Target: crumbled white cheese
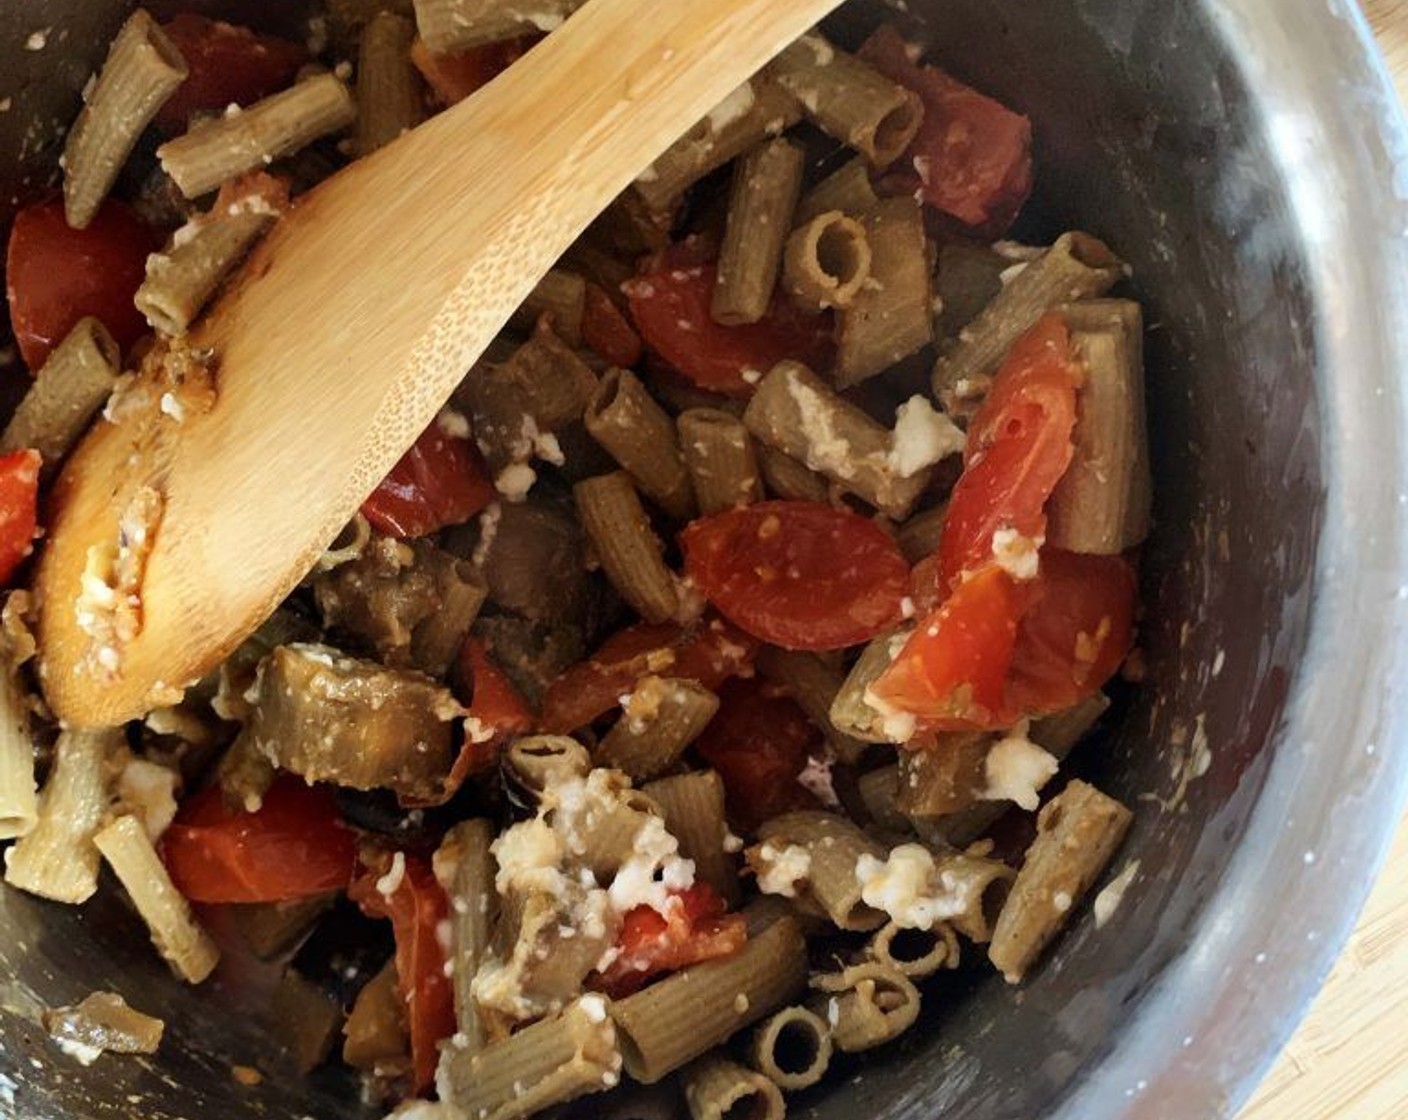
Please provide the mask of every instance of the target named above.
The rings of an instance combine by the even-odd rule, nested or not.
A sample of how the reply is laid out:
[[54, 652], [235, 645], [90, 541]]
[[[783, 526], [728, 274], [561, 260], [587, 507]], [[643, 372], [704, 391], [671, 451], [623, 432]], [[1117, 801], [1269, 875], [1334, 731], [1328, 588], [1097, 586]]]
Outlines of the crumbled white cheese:
[[471, 432], [469, 422], [463, 414], [455, 410], [446, 408], [437, 415], [436, 422], [437, 429], [447, 437], [457, 439], [469, 439]]
[[1044, 536], [1028, 537], [1011, 527], [1003, 527], [994, 532], [992, 542], [992, 554], [996, 563], [1014, 579], [1024, 581], [1034, 579], [1039, 571], [1039, 551], [1045, 542]]
[[884, 912], [901, 928], [931, 929], [935, 923], [960, 915], [970, 909], [975, 880], [939, 870], [930, 851], [919, 844], [902, 844], [893, 849], [885, 861], [866, 853], [857, 858], [856, 875], [862, 887], [862, 899], [868, 905]]
[[76, 1039], [68, 1037], [57, 1037], [53, 1040], [62, 1052], [76, 1059], [84, 1066], [89, 1066], [104, 1052], [101, 1047], [82, 1042]]
[[393, 896], [403, 883], [406, 871], [406, 860], [403, 852], [397, 851], [392, 858], [391, 864], [387, 872], [378, 878], [375, 884], [375, 888], [379, 894], [388, 899]]
[[720, 102], [707, 116], [709, 129], [716, 134], [745, 116], [753, 107], [756, 101], [756, 97], [751, 81], [745, 81]]
[[833, 760], [816, 758], [809, 755], [806, 763], [796, 779], [797, 783], [813, 795], [827, 808], [840, 808], [840, 802], [835, 790], [832, 770]]
[[1029, 812], [1039, 806], [1039, 792], [1057, 773], [1060, 765], [1055, 757], [1028, 738], [1029, 721], [1023, 719], [989, 750], [985, 763], [986, 788], [979, 794], [980, 799], [994, 801], [1012, 801]]
[[566, 852], [557, 831], [540, 816], [514, 825], [500, 834], [490, 849], [497, 861], [496, 889], [501, 894], [539, 890], [555, 893], [561, 890], [564, 879], [560, 866]]
[[806, 464], [809, 468], [842, 480], [854, 478], [856, 466], [856, 458], [851, 445], [833, 426], [831, 411], [819, 393], [804, 382], [796, 368], [786, 370], [788, 393], [795, 405], [807, 445]]
[[144, 759], [133, 758], [123, 769], [118, 778], [117, 793], [124, 806], [135, 813], [141, 820], [150, 840], [154, 843], [159, 839], [173, 820], [177, 810], [175, 793], [178, 781], [175, 771]]
[[24, 49], [33, 52], [41, 51], [46, 47], [51, 29], [47, 27], [28, 34], [24, 44]]
[[482, 569], [492, 548], [497, 535], [502, 515], [502, 505], [494, 501], [480, 515], [478, 526], [479, 536], [471, 557], [472, 564], [477, 568]]
[[934, 409], [925, 396], [916, 394], [898, 408], [890, 453], [890, 465], [901, 478], [908, 478], [952, 455], [964, 451], [967, 436], [946, 415]]
[[605, 1000], [601, 995], [589, 994], [579, 1000], [578, 1005], [590, 1022], [599, 1023], [605, 1022], [607, 1015], [607, 1008]]
[[888, 742], [896, 744], [904, 744], [913, 737], [917, 729], [917, 717], [912, 713], [898, 709], [876, 694], [871, 687], [867, 686], [863, 693], [862, 698], [865, 705], [875, 711], [880, 718], [879, 724], [875, 729]]
[[749, 862], [756, 874], [758, 888], [762, 893], [787, 897], [796, 897], [798, 884], [806, 881], [811, 871], [811, 856], [807, 849], [798, 845], [789, 845], [779, 848], [765, 841], [749, 855]]
[[661, 817], [649, 816], [635, 836], [632, 855], [618, 870], [608, 891], [610, 902], [617, 913], [624, 914], [639, 906], [648, 906], [663, 914], [671, 893], [684, 890], [694, 884], [694, 863], [679, 856], [677, 839], [667, 831]]
[[499, 472], [495, 479], [495, 487], [498, 493], [511, 502], [523, 502], [537, 479], [536, 471], [526, 463], [512, 463]]

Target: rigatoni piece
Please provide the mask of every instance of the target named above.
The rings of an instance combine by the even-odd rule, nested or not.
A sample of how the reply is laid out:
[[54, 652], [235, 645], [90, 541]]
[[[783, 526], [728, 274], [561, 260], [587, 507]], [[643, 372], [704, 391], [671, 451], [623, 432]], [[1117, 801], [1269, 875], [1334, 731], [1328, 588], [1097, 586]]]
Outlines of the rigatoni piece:
[[936, 554], [941, 540], [948, 507], [946, 501], [913, 514], [900, 525], [897, 534], [897, 542], [906, 559], [913, 565]]
[[1038, 831], [995, 926], [988, 958], [1009, 983], [1017, 983], [1028, 973], [1046, 946], [1062, 928], [1119, 848], [1132, 820], [1132, 813], [1124, 806], [1083, 781], [1074, 780], [1042, 809], [1037, 822]]
[[616, 1086], [623, 1059], [605, 998], [589, 994], [572, 1003], [558, 1015], [541, 1020], [472, 1055], [450, 1048], [444, 1058], [440, 1076], [446, 1101], [457, 1114], [481, 1120], [523, 1120], [552, 1105]]
[[850, 161], [806, 192], [799, 203], [796, 215], [796, 223], [801, 224], [830, 211], [838, 211], [855, 217], [869, 211], [880, 201], [872, 186], [866, 161], [858, 157]]
[[774, 60], [773, 67], [780, 83], [800, 101], [809, 118], [832, 137], [860, 152], [877, 168], [887, 167], [907, 149], [923, 121], [923, 106], [916, 94], [892, 82], [859, 58], [838, 49], [814, 31], [799, 38]]
[[23, 837], [35, 827], [39, 818], [38, 799], [35, 774], [35, 746], [31, 733], [31, 710], [25, 688], [19, 677], [14, 652], [7, 641], [0, 648], [0, 841]]
[[68, 135], [63, 155], [65, 216], [70, 227], [84, 229], [92, 220], [146, 126], [189, 73], [183, 56], [148, 12], [139, 8], [130, 15], [110, 46], [107, 58], [85, 101], [85, 105]]
[[450, 907], [450, 938], [449, 955], [457, 1031], [456, 1045], [459, 1050], [475, 1051], [485, 1046], [486, 1038], [472, 990], [474, 976], [487, 955], [499, 902], [495, 887], [496, 864], [490, 850], [495, 834], [493, 823], [482, 818], [458, 823], [446, 835], [435, 855], [434, 866], [436, 877], [446, 892]]
[[147, 924], [157, 950], [179, 977], [192, 984], [200, 983], [210, 975], [219, 959], [219, 952], [214, 943], [195, 921], [189, 905], [173, 884], [142, 823], [135, 816], [120, 816], [96, 834], [92, 840], [127, 892], [139, 914]]
[[680, 449], [673, 420], [653, 398], [635, 375], [627, 370], [611, 369], [605, 374], [585, 410], [584, 419], [588, 431], [630, 475], [640, 490], [674, 518], [684, 521], [694, 510], [693, 493]]
[[849, 307], [861, 291], [871, 275], [872, 255], [865, 226], [839, 211], [827, 211], [800, 225], [787, 239], [783, 265], [783, 286], [799, 304], [815, 310]]
[[740, 894], [736, 857], [726, 849], [729, 834], [725, 813], [724, 786], [718, 774], [711, 770], [690, 772], [658, 779], [645, 786], [643, 792], [655, 802], [668, 832], [678, 840], [680, 855], [694, 862], [696, 879], [706, 883], [731, 905], [737, 902]]
[[1063, 235], [1045, 252], [1010, 276], [999, 292], [980, 314], [942, 347], [933, 372], [933, 387], [936, 395], [950, 413], [972, 412], [976, 406], [976, 386], [996, 371], [1013, 343], [1036, 323], [1044, 313], [1063, 304], [1104, 295], [1124, 274], [1124, 265], [1103, 242], [1085, 233], [1069, 232]]
[[12, 886], [49, 899], [73, 904], [85, 901], [96, 889], [100, 856], [92, 841], [109, 807], [109, 758], [124, 745], [121, 729], [62, 732], [56, 746], [53, 766], [39, 798], [37, 821], [5, 855], [5, 881]]
[[847, 388], [881, 372], [929, 344], [933, 338], [934, 303], [931, 266], [920, 204], [912, 198], [905, 196], [883, 200], [862, 218], [871, 255], [870, 278], [838, 317], [836, 375], [838, 386]]
[[897, 809], [896, 802], [900, 787], [900, 768], [897, 762], [865, 772], [857, 780], [856, 789], [861, 803], [869, 817], [868, 828], [888, 837], [909, 837], [913, 830], [912, 821]]
[[417, 26], [421, 37], [432, 52], [439, 54], [452, 53], [489, 43], [552, 31], [585, 0], [415, 0], [414, 7]]
[[597, 764], [621, 770], [635, 781], [644, 781], [662, 774], [674, 766], [690, 743], [699, 736], [718, 710], [719, 700], [713, 693], [692, 681], [647, 676], [639, 682], [625, 704], [623, 714], [598, 745], [594, 753]]
[[824, 1019], [809, 1009], [799, 1005], [782, 1009], [756, 1027], [749, 1051], [751, 1060], [758, 1070], [782, 1089], [796, 1091], [818, 1083], [824, 1076], [830, 1064], [833, 1052], [830, 1028]]
[[998, 295], [1003, 285], [1002, 277], [1014, 269], [1019, 271], [1024, 262], [1002, 254], [989, 246], [957, 241], [944, 244], [940, 249], [935, 280], [935, 289], [940, 308], [937, 324], [941, 336], [955, 336], [978, 316], [985, 307]]
[[884, 914], [862, 901], [863, 887], [857, 875], [857, 864], [862, 856], [884, 859], [887, 854], [886, 848], [846, 818], [834, 813], [802, 810], [779, 815], [764, 822], [756, 832], [760, 840], [776, 849], [799, 847], [807, 853], [808, 863], [800, 893], [817, 904], [838, 928], [849, 931], [870, 931], [884, 924]]
[[854, 763], [866, 749], [865, 743], [835, 728], [830, 720], [830, 709], [844, 682], [845, 674], [832, 663], [813, 653], [765, 646], [758, 656], [757, 668], [768, 679], [782, 686], [816, 726], [822, 730], [836, 755], [843, 762]]
[[1046, 540], [1054, 547], [1080, 553], [1119, 554], [1139, 544], [1148, 532], [1151, 492], [1145, 414], [1142, 313], [1139, 304], [1128, 300], [1096, 300], [1064, 306], [1061, 310], [1071, 334], [1072, 343], [1085, 368], [1085, 378], [1077, 393], [1077, 419], [1073, 435], [1074, 457], [1048, 502]]
[[238, 175], [291, 154], [317, 138], [350, 126], [356, 117], [355, 103], [345, 85], [330, 73], [317, 74], [236, 113], [199, 124], [184, 135], [163, 144], [156, 153], [162, 165], [188, 199], [199, 197]]
[[749, 1120], [784, 1120], [785, 1106], [779, 1087], [766, 1076], [730, 1060], [720, 1052], [703, 1057], [684, 1070], [682, 1076], [686, 1101], [692, 1120], [734, 1120], [744, 1116]]
[[812, 470], [804, 463], [776, 448], [760, 442], [755, 442], [755, 451], [767, 493], [779, 499], [812, 501], [825, 503], [832, 499], [832, 488], [827, 479]]
[[924, 978], [943, 970], [956, 969], [960, 961], [960, 948], [957, 936], [952, 926], [946, 923], [937, 923], [928, 930], [905, 928], [892, 921], [875, 933], [866, 950], [877, 962], [912, 979]]
[[585, 312], [587, 281], [580, 273], [560, 268], [548, 270], [509, 320], [512, 327], [526, 331], [534, 330], [540, 318], [546, 316], [554, 333], [569, 346], [576, 347], [582, 345], [582, 322]]
[[654, 533], [629, 476], [624, 471], [585, 480], [573, 488], [580, 520], [596, 551], [603, 569], [618, 592], [646, 621], [657, 623], [672, 619], [679, 612], [679, 599], [674, 577], [662, 559], [660, 542]]
[[899, 753], [899, 780], [895, 807], [907, 816], [938, 816], [960, 811], [980, 800], [987, 786], [986, 763], [990, 751], [999, 736], [986, 732], [957, 731], [941, 733], [918, 749], [905, 749]]
[[735, 163], [724, 240], [719, 254], [716, 283], [710, 312], [714, 321], [729, 325], [755, 323], [762, 319], [773, 297], [782, 261], [784, 243], [792, 226], [803, 175], [804, 155], [801, 148], [784, 139], [775, 139], [756, 147]]
[[691, 481], [700, 515], [707, 515], [754, 502], [761, 499], [761, 474], [751, 437], [743, 422], [731, 414], [718, 409], [694, 408], [682, 412], [676, 420], [679, 445]]
[[877, 962], [869, 962], [848, 967], [839, 973], [820, 975], [812, 979], [812, 986], [823, 994], [813, 1006], [831, 1025], [831, 1035], [836, 1048], [847, 1053], [863, 1052], [890, 1041], [911, 1027], [918, 1018], [921, 1002], [919, 992], [906, 976]]
[[364, 156], [384, 146], [418, 124], [424, 117], [424, 102], [419, 74], [409, 58], [416, 28], [408, 18], [384, 10], [373, 17], [362, 30], [359, 47], [356, 84], [357, 119], [356, 124], [356, 151]]
[[807, 977], [807, 945], [794, 919], [783, 916], [755, 933], [751, 931], [746, 945], [734, 956], [690, 966], [611, 1006], [610, 1013], [617, 1026], [625, 1069], [636, 1079], [650, 1085], [717, 1046], [743, 1028], [796, 999], [805, 990]]

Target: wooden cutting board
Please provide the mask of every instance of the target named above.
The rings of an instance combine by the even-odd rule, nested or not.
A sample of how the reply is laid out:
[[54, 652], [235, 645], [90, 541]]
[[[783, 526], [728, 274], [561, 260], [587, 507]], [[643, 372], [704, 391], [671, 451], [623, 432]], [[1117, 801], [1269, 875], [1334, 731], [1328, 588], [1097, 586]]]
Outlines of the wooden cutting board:
[[[1408, 955], [1408, 825], [1405, 821], [1355, 932], [1308, 1015], [1238, 1120], [1405, 1120], [1408, 1116]], [[1365, 0], [1364, 6], [1386, 56], [1400, 94], [1408, 105], [1408, 0]]]

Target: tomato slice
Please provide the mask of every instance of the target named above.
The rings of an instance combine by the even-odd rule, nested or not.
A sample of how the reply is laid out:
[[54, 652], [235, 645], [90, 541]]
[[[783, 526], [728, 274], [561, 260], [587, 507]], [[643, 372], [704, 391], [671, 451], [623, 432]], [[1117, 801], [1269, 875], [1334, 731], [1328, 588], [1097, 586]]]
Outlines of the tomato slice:
[[964, 573], [990, 562], [994, 532], [1007, 526], [1032, 539], [1045, 535], [1045, 504], [1072, 459], [1077, 390], [1084, 373], [1071, 347], [1069, 332], [1059, 313], [1045, 316], [1014, 345], [994, 380], [991, 391], [970, 425], [964, 472], [953, 489], [939, 548], [942, 587], [950, 587]]
[[633, 625], [613, 635], [588, 660], [570, 668], [550, 684], [544, 695], [540, 725], [548, 733], [566, 734], [588, 724], [619, 706], [620, 697], [632, 691], [641, 677], [651, 673], [695, 681], [713, 691], [730, 678], [751, 668], [758, 643], [717, 617], [688, 628], [673, 623]]
[[67, 224], [61, 200], [30, 205], [17, 213], [11, 230], [7, 254], [7, 294], [13, 331], [26, 365], [34, 373], [80, 319], [92, 315], [101, 321], [124, 350], [149, 330], [132, 297], [144, 279], [146, 257], [161, 246], [157, 233], [141, 223], [126, 205], [110, 199], [104, 202], [87, 228], [78, 231]]
[[412, 45], [410, 53], [411, 61], [419, 71], [439, 103], [447, 107], [458, 103], [486, 85], [521, 57], [537, 40], [533, 36], [488, 44], [463, 51], [444, 54], [432, 53], [422, 40], [417, 38]]
[[860, 49], [859, 55], [893, 81], [914, 91], [924, 103], [924, 119], [917, 136], [897, 165], [906, 184], [918, 190], [929, 205], [996, 239], [1011, 223], [1029, 195], [1032, 187], [1031, 121], [936, 68], [917, 64], [910, 56], [908, 45], [891, 25], [881, 25]]
[[902, 619], [902, 601], [909, 591], [909, 568], [894, 541], [872, 522], [856, 514], [819, 503], [800, 501], [769, 501], [696, 519], [680, 535], [687, 573], [696, 586], [725, 617], [758, 639], [790, 649], [824, 650], [841, 648], [869, 640]]
[[[347, 895], [371, 917], [390, 918], [393, 928], [398, 989], [407, 1006], [415, 1091], [420, 1092], [433, 1085], [438, 1058], [438, 1044], [456, 1031], [451, 983], [445, 972], [446, 954], [436, 929], [449, 918], [449, 904], [445, 891], [436, 880], [428, 857], [411, 853], [398, 853], [396, 857], [383, 854], [353, 880]], [[404, 873], [397, 878], [393, 872], [394, 860], [404, 860]]]
[[1048, 548], [1041, 551], [1036, 599], [1022, 618], [1016, 642], [1008, 688], [1008, 706], [1024, 715], [1060, 711], [1095, 693], [1118, 669], [1133, 643], [1136, 584], [1133, 566], [1123, 557], [1079, 554]]
[[643, 349], [641, 339], [607, 293], [598, 285], [589, 283], [586, 287], [586, 296], [581, 329], [583, 343], [610, 363], [622, 367], [632, 367], [640, 361]]
[[793, 359], [819, 370], [829, 367], [834, 349], [831, 314], [807, 314], [782, 294], [775, 297], [766, 316], [758, 323], [727, 327], [713, 321], [710, 312], [717, 268], [713, 263], [684, 266], [669, 265], [628, 282], [623, 286], [636, 327], [648, 347], [697, 386], [733, 396], [750, 396], [757, 381], [781, 360]]
[[700, 882], [681, 892], [671, 893], [664, 915], [649, 906], [639, 906], [625, 914], [617, 945], [620, 953], [595, 982], [613, 998], [621, 998], [641, 988], [652, 977], [707, 960], [731, 955], [741, 950], [747, 941], [747, 922], [741, 914], [728, 914], [726, 902], [707, 884]]
[[32, 552], [37, 529], [37, 507], [41, 456], [35, 450], [21, 450], [0, 456], [0, 586], [6, 585], [20, 565]]
[[292, 84], [299, 67], [308, 60], [307, 50], [298, 43], [192, 13], [180, 13], [162, 26], [187, 63], [188, 76], [153, 118], [158, 128], [170, 134], [185, 130], [192, 114], [201, 111], [222, 111], [232, 104], [247, 105]]
[[253, 813], [228, 807], [218, 786], [212, 786], [185, 801], [162, 839], [163, 858], [175, 886], [186, 898], [199, 903], [244, 903], [289, 901], [348, 887], [356, 860], [354, 833], [341, 821], [333, 794], [324, 787], [311, 787], [292, 775], [280, 776], [265, 793], [259, 810]]
[[441, 803], [453, 796], [469, 775], [489, 770], [497, 761], [500, 747], [509, 737], [532, 730], [536, 718], [527, 702], [503, 672], [491, 659], [481, 642], [472, 636], [466, 638], [460, 649], [456, 673], [456, 691], [462, 698], [467, 697], [466, 738], [445, 782]]
[[438, 420], [432, 423], [363, 503], [361, 512], [376, 530], [400, 538], [422, 537], [448, 525], [463, 523], [494, 501], [497, 494], [478, 450], [468, 438], [450, 435]]

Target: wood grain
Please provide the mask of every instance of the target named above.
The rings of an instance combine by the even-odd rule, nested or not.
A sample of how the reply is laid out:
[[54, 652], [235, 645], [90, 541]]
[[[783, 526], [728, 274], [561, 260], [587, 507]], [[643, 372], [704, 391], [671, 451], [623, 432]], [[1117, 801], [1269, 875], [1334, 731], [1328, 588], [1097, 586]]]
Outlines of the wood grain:
[[[1238, 1120], [1403, 1120], [1408, 1114], [1408, 1021], [1408, 825], [1405, 821], [1352, 937], [1308, 1015]], [[1363, 6], [1379, 39], [1401, 97], [1408, 103], [1408, 0], [1368, 0]]]

